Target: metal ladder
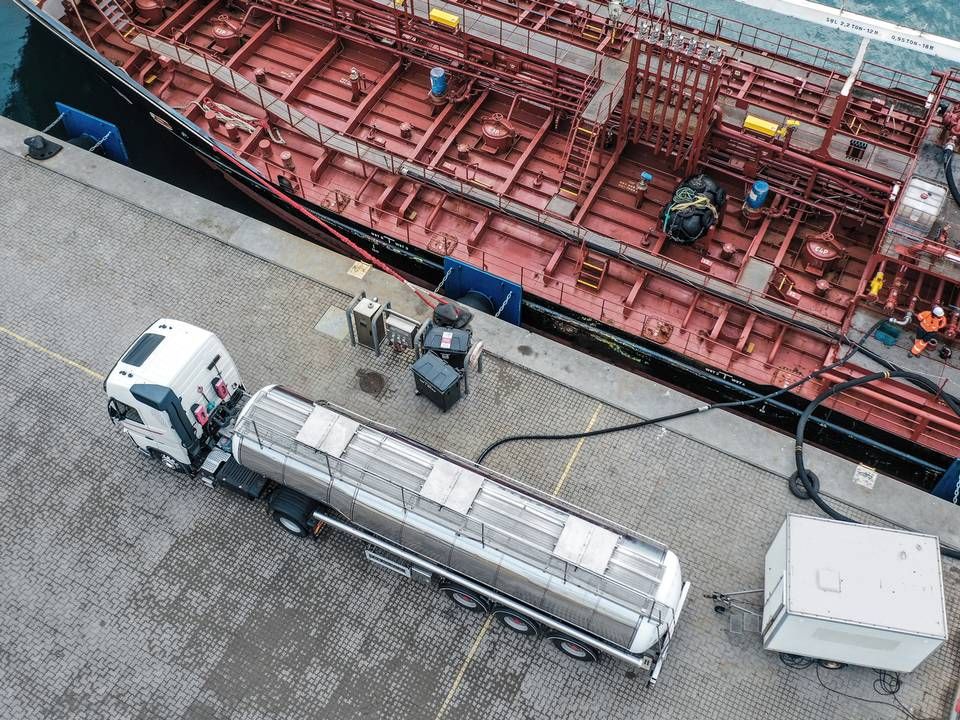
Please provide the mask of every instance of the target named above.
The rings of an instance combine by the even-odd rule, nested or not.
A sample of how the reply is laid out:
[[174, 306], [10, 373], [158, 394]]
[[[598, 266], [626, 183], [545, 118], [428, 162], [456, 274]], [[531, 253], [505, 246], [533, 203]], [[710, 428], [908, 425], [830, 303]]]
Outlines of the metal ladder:
[[587, 178], [595, 149], [599, 140], [601, 129], [599, 125], [581, 119], [573, 124], [567, 140], [566, 148], [563, 159], [563, 170], [559, 190], [561, 194], [571, 198], [577, 198], [582, 191]]
[[93, 0], [93, 4], [104, 18], [119, 34], [125, 38], [136, 27], [126, 12], [116, 0]]
[[605, 276], [609, 263], [609, 259], [602, 255], [592, 252], [584, 242], [580, 249], [580, 255], [577, 266], [577, 285], [593, 291], [598, 291]]

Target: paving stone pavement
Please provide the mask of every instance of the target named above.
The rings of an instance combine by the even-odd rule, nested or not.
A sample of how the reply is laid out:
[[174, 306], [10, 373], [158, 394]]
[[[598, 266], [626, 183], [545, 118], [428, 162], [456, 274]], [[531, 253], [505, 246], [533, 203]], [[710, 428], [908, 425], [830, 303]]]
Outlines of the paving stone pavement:
[[[438, 718], [665, 718], [871, 719], [904, 717], [895, 709], [845, 698], [821, 688], [813, 668], [795, 672], [761, 649], [757, 632], [737, 632], [701, 593], [760, 586], [763, 554], [786, 512], [816, 512], [788, 494], [775, 476], [659, 427], [586, 441], [563, 476], [576, 443], [523, 443], [498, 449], [489, 464], [550, 493], [563, 477], [562, 497], [663, 541], [678, 554], [693, 588], [658, 686], [649, 689], [617, 662], [576, 665], [545, 644], [514, 635], [456, 608], [440, 594], [367, 564], [356, 540], [326, 531], [317, 542], [295, 541], [272, 524], [263, 506], [164, 472], [140, 456], [108, 423], [100, 381], [62, 358], [105, 374], [133, 339], [158, 316], [176, 317], [216, 331], [233, 354], [250, 388], [277, 381], [337, 402], [422, 440], [471, 457], [501, 435], [532, 428], [562, 432], [584, 429], [596, 411], [598, 428], [631, 418], [572, 389], [491, 356], [468, 397], [446, 415], [413, 394], [408, 359], [387, 354], [378, 359], [314, 329], [327, 310], [346, 306], [346, 296], [0, 152], [0, 327], [0, 498], [5, 510], [0, 521], [0, 718]], [[955, 636], [904, 683], [900, 700], [920, 716], [938, 718], [956, 681], [960, 644]], [[824, 683], [876, 701], [869, 669], [822, 673]], [[960, 563], [944, 561], [949, 623], [957, 628]], [[360, 372], [380, 372], [386, 385], [373, 396], [360, 389]], [[28, 339], [60, 355], [55, 358], [23, 341]]]

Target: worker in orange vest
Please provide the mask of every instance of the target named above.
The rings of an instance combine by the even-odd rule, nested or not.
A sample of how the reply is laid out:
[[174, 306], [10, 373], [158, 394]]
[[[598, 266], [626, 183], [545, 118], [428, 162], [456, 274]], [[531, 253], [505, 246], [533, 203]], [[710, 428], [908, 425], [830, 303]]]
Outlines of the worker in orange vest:
[[920, 312], [917, 316], [917, 321], [919, 325], [911, 352], [912, 357], [917, 357], [922, 354], [932, 340], [936, 340], [936, 334], [946, 325], [947, 321], [943, 308], [935, 304], [930, 310]]

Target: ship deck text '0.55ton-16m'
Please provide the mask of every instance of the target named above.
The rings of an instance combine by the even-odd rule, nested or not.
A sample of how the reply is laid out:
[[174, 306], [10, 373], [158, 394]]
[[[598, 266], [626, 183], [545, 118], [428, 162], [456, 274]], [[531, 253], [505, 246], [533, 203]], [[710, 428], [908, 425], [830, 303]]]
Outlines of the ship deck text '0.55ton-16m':
[[550, 640], [561, 652], [580, 661], [594, 660], [601, 652], [649, 672], [650, 683], [655, 682], [688, 592], [676, 555], [661, 544], [460, 458], [434, 450], [342, 409], [308, 400], [285, 388], [270, 385], [248, 396], [230, 355], [214, 335], [184, 322], [159, 319], [136, 340], [105, 379], [109, 415], [145, 454], [173, 470], [198, 476], [211, 486], [224, 486], [252, 498], [267, 497], [276, 522], [294, 536], [315, 536], [327, 524], [365, 541], [367, 558], [385, 568], [428, 582], [434, 579], [453, 600], [469, 610], [491, 612], [509, 630]]
[[[960, 134], [960, 75], [949, 69], [921, 78], [842, 53], [676, 3], [569, 2], [565, 0], [79, 0], [62, 5], [20, 2], [32, 16], [78, 50], [140, 112], [168, 129], [238, 186], [319, 240], [357, 253], [362, 247], [424, 279], [440, 280], [445, 260], [471, 264], [521, 287], [525, 297], [588, 332], [606, 333], [748, 385], [783, 387], [836, 360], [845, 342], [883, 318], [904, 319], [884, 336], [894, 343], [918, 314], [940, 306], [946, 319], [933, 346], [908, 361], [901, 344], [875, 350], [943, 382], [960, 378], [960, 353], [950, 352], [960, 330], [960, 251], [957, 246], [952, 168], [943, 166]], [[960, 456], [960, 421], [937, 398], [899, 379], [847, 388], [825, 404], [887, 439], [951, 457]], [[779, 3], [795, 14], [868, 36], [949, 55], [952, 42], [792, 0]], [[804, 399], [876, 369], [863, 354], [793, 390]]]

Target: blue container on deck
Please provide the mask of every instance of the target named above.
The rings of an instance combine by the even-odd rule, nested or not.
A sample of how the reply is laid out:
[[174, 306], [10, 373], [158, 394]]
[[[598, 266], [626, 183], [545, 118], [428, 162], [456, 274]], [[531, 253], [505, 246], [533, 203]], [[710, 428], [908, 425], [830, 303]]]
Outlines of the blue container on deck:
[[444, 69], [439, 67], [435, 67], [430, 70], [431, 94], [437, 97], [441, 97], [445, 94], [447, 87], [447, 79]]
[[749, 208], [754, 210], [762, 208], [766, 201], [769, 191], [769, 186], [767, 182], [762, 180], [756, 180], [753, 184], [746, 198], [746, 204]]

